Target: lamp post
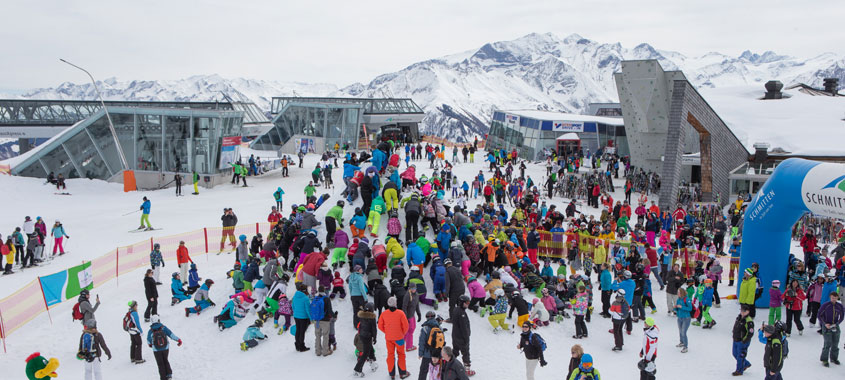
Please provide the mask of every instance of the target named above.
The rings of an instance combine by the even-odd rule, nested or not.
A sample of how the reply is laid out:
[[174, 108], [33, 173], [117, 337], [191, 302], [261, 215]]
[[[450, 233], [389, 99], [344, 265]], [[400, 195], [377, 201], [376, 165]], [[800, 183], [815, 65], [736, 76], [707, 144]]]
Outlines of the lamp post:
[[82, 71], [88, 75], [91, 80], [97, 95], [100, 101], [108, 121], [108, 125], [116, 146], [117, 151], [123, 167], [127, 171], [129, 168], [117, 135], [110, 116], [94, 78], [88, 71], [81, 67], [60, 58], [60, 61], [65, 63]]

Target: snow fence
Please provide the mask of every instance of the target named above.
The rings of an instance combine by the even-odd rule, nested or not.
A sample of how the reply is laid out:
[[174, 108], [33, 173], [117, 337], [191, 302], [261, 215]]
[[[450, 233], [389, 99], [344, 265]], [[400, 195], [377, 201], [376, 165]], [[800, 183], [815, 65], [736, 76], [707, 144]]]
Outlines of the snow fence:
[[154, 237], [125, 246], [119, 247], [97, 258], [46, 276], [41, 276], [25, 285], [14, 293], [0, 300], [0, 338], [6, 353], [5, 340], [14, 332], [42, 313], [47, 312], [51, 322], [50, 309], [62, 302], [75, 299], [83, 289], [93, 289], [115, 279], [117, 287], [122, 276], [143, 267], [149, 266], [149, 255], [154, 245], [159, 244], [164, 260], [176, 260], [176, 251], [180, 242], [184, 242], [192, 258], [217, 251], [220, 243], [224, 238], [228, 246], [230, 236], [234, 235], [235, 241], [240, 234], [251, 237], [257, 233], [267, 236], [274, 225], [267, 223], [256, 223], [231, 227], [210, 227], [170, 236]]

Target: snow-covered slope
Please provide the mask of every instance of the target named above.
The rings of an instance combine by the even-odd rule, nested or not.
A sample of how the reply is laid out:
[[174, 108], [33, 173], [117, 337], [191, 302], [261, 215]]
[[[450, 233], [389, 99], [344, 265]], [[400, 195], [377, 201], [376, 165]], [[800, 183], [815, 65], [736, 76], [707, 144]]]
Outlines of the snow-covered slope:
[[[368, 83], [356, 83], [340, 89], [330, 84], [285, 83], [237, 78], [225, 79], [216, 75], [192, 77], [174, 81], [118, 81], [110, 78], [103, 83], [104, 97], [111, 99], [144, 100], [200, 100], [221, 99], [220, 91], [248, 98], [267, 110], [271, 96], [299, 95], [306, 96], [411, 97], [427, 112], [422, 125], [425, 133], [443, 136], [455, 141], [469, 141], [473, 136], [486, 134], [493, 109], [535, 109], [577, 113], [585, 111], [587, 103], [617, 101], [617, 94], [612, 76], [620, 67], [621, 60], [642, 59], [658, 59], [666, 70], [682, 69], [695, 86], [706, 88], [755, 85], [763, 92], [762, 84], [771, 79], [777, 79], [788, 85], [799, 82], [820, 86], [823, 77], [837, 77], [845, 84], [845, 55], [828, 53], [809, 58], [799, 58], [780, 55], [770, 51], [759, 54], [746, 51], [735, 57], [715, 52], [693, 57], [677, 52], [658, 49], [645, 43], [627, 49], [619, 43], [601, 43], [574, 34], [561, 38], [551, 33], [539, 34], [534, 33], [514, 40], [488, 43], [476, 49], [415, 63], [399, 71], [378, 76]], [[94, 96], [91, 84], [64, 83], [57, 88], [37, 89], [20, 96], [33, 98], [90, 99]]]

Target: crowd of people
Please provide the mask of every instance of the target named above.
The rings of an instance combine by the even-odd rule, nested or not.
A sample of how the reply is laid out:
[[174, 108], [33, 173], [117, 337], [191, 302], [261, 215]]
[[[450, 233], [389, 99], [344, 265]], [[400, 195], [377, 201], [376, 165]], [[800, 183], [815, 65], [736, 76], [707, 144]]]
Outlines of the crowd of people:
[[[755, 331], [755, 302], [764, 290], [757, 277], [758, 265], [740, 269], [742, 217], [747, 205], [741, 198], [724, 213], [715, 205], [679, 205], [673, 210], [661, 210], [649, 195], [659, 190], [659, 176], [631, 167], [627, 160], [612, 155], [549, 157], [545, 196], [525, 171], [530, 162], [521, 159], [516, 151], [488, 150], [485, 167], [471, 178], [458, 178], [453, 166], [473, 162], [477, 146], [453, 147], [451, 160], [446, 157], [447, 146], [399, 144], [383, 140], [372, 152], [346, 153], [339, 166], [326, 156], [316, 165], [311, 183], [302, 189], [307, 203], [284, 207], [282, 186], [273, 191], [273, 205], [267, 220], [274, 225], [268, 235], [233, 236], [237, 218], [230, 209], [224, 210], [220, 251], [233, 253], [233, 265], [222, 280], [202, 280], [183, 243], [177, 252], [179, 270], [170, 276], [171, 305], [195, 301], [184, 309], [186, 319], [216, 306], [208, 291], [215, 285], [229, 288], [213, 320], [220, 330], [246, 325], [240, 349], [252, 350], [274, 334], [293, 333], [295, 350], [330, 357], [342, 344], [353, 345], [357, 360], [351, 372], [359, 378], [379, 369], [374, 346], [382, 341], [387, 350], [386, 365], [390, 379], [411, 377], [406, 353], [416, 351], [420, 362], [418, 379], [464, 379], [475, 374], [470, 355], [473, 340], [470, 318], [486, 318], [492, 333], [521, 333], [517, 348], [524, 354], [526, 379], [533, 380], [536, 369], [547, 365], [542, 331], [571, 320], [577, 341], [593, 336], [604, 318], [616, 351], [621, 351], [635, 324], [642, 323], [643, 338], [637, 366], [641, 379], [655, 379], [659, 328], [654, 318], [656, 292], [665, 291], [668, 316], [677, 319], [679, 351], [684, 354], [693, 348], [686, 334], [691, 325], [710, 330], [718, 324], [709, 311], [722, 305], [719, 289], [726, 269], [730, 288], [739, 274], [743, 277], [738, 298], [741, 308], [733, 327], [733, 353], [738, 362], [733, 375], [742, 375], [752, 364], [745, 358]], [[760, 326], [758, 339], [766, 345], [763, 360], [767, 379], [779, 379], [793, 322], [801, 335], [804, 309], [824, 337], [823, 365], [838, 364], [839, 325], [844, 314], [838, 295], [845, 284], [843, 252], [821, 252], [810, 233], [800, 240], [806, 257], [792, 259], [788, 278], [771, 284], [769, 316]], [[161, 379], [170, 379], [169, 340], [182, 342], [158, 317], [159, 273], [165, 264], [156, 244], [143, 282], [146, 300], [147, 344], [153, 348]], [[87, 290], [79, 299], [80, 319], [86, 328], [80, 341], [80, 354], [97, 362], [101, 352], [111, 357], [97, 326]], [[572, 347], [567, 380], [601, 379], [590, 354], [579, 343]], [[132, 343], [131, 362], [141, 364], [142, 325], [136, 301], [131, 301], [123, 323]], [[334, 171], [342, 174], [343, 198], [329, 203], [329, 195], [317, 196], [316, 185], [331, 186]], [[336, 325], [339, 313], [351, 313], [354, 342], [337, 342]], [[622, 167], [625, 199], [613, 200], [612, 193]], [[415, 162], [429, 160], [429, 173], [418, 172]], [[315, 331], [312, 347], [307, 343], [307, 331]], [[729, 256], [730, 267], [723, 269], [721, 256]], [[329, 207], [321, 221], [314, 212]], [[381, 215], [387, 215], [386, 229], [381, 227]], [[90, 372], [99, 372], [99, 364], [91, 365]], [[787, 308], [785, 324], [779, 309]], [[590, 168], [580, 173], [586, 160]]]

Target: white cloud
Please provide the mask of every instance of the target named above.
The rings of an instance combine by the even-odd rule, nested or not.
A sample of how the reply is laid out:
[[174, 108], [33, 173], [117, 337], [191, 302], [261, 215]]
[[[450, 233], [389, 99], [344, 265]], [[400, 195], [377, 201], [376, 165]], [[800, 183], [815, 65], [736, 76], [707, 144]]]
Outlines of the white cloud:
[[88, 68], [100, 79], [114, 76], [124, 79], [174, 79], [191, 75], [216, 73], [224, 76], [344, 84], [372, 79], [375, 75], [400, 69], [415, 62], [478, 47], [487, 42], [513, 39], [532, 32], [552, 32], [562, 36], [574, 33], [602, 42], [619, 42], [629, 47], [645, 41], [660, 49], [675, 50], [691, 55], [714, 51], [735, 55], [746, 49], [756, 51], [773, 50], [781, 54], [812, 56], [827, 51], [837, 51], [845, 42], [845, 35], [824, 19], [824, 15], [845, 14], [845, 2], [837, 0], [815, 0], [810, 7], [804, 2], [749, 0], [674, 1], [660, 0], [617, 1], [605, 0], [583, 1], [441, 0], [411, 1], [394, 0], [324, 1], [171, 1], [155, 0], [130, 2], [116, 1], [46, 0], [6, 3], [0, 19], [3, 57], [0, 61], [0, 82], [5, 89], [53, 86], [63, 81], [84, 82], [87, 78], [57, 60], [62, 57]]

